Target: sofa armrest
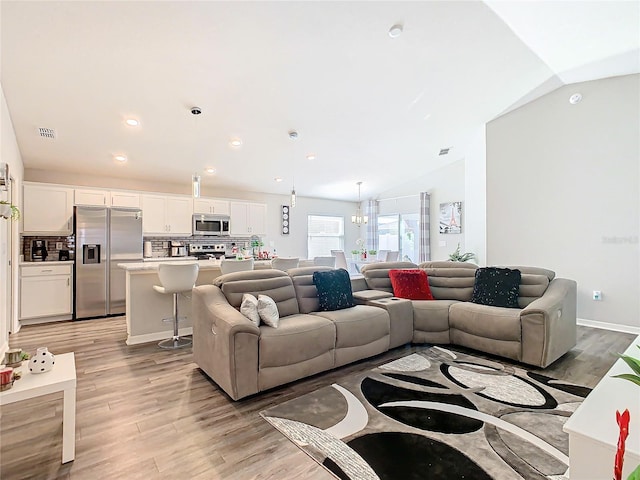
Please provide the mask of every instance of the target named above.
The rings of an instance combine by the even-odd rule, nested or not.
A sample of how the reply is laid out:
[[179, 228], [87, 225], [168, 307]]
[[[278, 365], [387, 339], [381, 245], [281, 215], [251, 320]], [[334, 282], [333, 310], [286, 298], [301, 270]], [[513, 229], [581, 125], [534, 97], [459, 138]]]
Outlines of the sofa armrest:
[[534, 301], [521, 311], [522, 337], [521, 341], [522, 349], [522, 362], [542, 367], [546, 367], [576, 345], [577, 328], [576, 321], [577, 285], [575, 281], [562, 278], [557, 278], [551, 281], [543, 296]]
[[193, 336], [193, 350], [194, 360], [229, 396], [235, 400], [258, 392], [258, 354], [260, 329], [228, 303], [219, 287], [212, 285], [202, 285], [194, 288], [192, 294]]

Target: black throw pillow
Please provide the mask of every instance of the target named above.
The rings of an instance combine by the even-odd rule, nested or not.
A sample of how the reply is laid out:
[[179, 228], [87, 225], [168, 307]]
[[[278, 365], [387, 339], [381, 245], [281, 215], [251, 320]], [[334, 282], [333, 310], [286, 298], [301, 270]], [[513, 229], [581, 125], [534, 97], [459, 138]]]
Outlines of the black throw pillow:
[[514, 269], [491, 267], [484, 267], [476, 270], [472, 299], [473, 303], [500, 307], [519, 308], [518, 303], [519, 286], [521, 279], [521, 274], [520, 270]]
[[321, 311], [331, 311], [349, 308], [354, 306], [350, 277], [348, 272], [344, 269], [330, 270], [332, 271], [316, 272], [313, 273], [313, 282], [317, 289], [319, 302], [319, 307]]

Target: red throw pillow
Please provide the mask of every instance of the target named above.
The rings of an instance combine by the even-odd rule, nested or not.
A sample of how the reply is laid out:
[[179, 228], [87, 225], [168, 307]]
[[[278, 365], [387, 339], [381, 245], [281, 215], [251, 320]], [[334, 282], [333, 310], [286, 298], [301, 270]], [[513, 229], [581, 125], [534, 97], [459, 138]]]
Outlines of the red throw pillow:
[[393, 289], [394, 296], [412, 300], [434, 300], [429, 285], [426, 272], [421, 269], [408, 269], [404, 270], [396, 269], [389, 270], [389, 275]]

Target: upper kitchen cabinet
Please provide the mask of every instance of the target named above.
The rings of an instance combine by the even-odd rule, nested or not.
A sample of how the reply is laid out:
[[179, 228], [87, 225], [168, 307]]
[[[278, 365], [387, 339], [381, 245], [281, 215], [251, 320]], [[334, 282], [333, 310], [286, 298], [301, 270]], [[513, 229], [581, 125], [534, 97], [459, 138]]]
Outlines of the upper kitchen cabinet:
[[210, 198], [199, 198], [194, 200], [194, 214], [209, 214], [230, 215], [230, 210], [229, 201], [221, 200]]
[[74, 194], [74, 201], [75, 205], [106, 206], [117, 207], [140, 208], [140, 194], [134, 192], [120, 191], [112, 191], [96, 189], [75, 189]]
[[116, 191], [111, 191], [110, 193], [111, 199], [110, 206], [115, 207], [141, 208], [141, 203], [140, 194], [132, 192]]
[[74, 189], [74, 204], [77, 205], [100, 206], [108, 206], [110, 199], [110, 192], [105, 190]]
[[240, 236], [247, 235], [255, 235], [266, 234], [266, 204], [262, 204], [242, 202], [235, 202], [231, 201], [230, 206], [231, 236], [236, 235]]
[[172, 236], [190, 236], [192, 233], [192, 223], [193, 205], [191, 197], [181, 196], [142, 195], [143, 227], [143, 235], [149, 235]]
[[74, 190], [66, 187], [42, 184], [32, 184], [25, 182], [23, 186], [23, 233], [29, 235], [70, 235], [73, 230], [73, 212]]

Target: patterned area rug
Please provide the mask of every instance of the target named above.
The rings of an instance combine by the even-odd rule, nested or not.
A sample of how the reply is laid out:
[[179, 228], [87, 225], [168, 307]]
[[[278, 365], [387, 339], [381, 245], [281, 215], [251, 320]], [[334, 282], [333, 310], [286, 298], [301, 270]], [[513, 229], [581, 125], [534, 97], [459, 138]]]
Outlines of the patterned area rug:
[[355, 375], [340, 383], [329, 386], [261, 412], [265, 419], [337, 478], [354, 480], [385, 479], [448, 479], [527, 479], [568, 480], [568, 437], [561, 428], [590, 390], [518, 368], [437, 347], [429, 347], [424, 350], [380, 366], [368, 372]]

